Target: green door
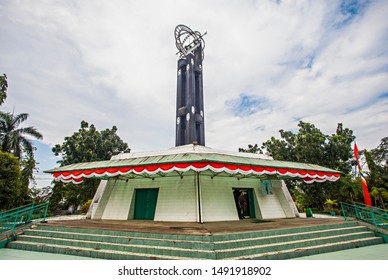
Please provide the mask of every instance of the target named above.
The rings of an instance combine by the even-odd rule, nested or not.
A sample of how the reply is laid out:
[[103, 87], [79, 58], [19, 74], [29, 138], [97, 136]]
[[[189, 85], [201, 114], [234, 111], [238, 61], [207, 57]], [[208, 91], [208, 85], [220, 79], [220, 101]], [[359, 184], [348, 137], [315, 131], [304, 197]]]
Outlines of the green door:
[[134, 219], [147, 220], [153, 220], [154, 218], [155, 213], [158, 194], [158, 189], [138, 189], [136, 190], [135, 199], [135, 208]]
[[248, 191], [248, 198], [249, 206], [250, 218], [256, 218], [254, 205], [253, 190], [251, 189], [246, 190]]

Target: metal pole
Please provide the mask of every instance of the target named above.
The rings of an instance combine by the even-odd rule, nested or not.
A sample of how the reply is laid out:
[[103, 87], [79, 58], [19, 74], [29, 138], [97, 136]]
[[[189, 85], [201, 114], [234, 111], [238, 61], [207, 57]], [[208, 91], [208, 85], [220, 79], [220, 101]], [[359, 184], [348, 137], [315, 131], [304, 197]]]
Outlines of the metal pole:
[[14, 232], [14, 230], [16, 226], [17, 220], [19, 216], [19, 211], [17, 211], [15, 217], [14, 221], [13, 222], [11, 227], [11, 231], [10, 235], [12, 235]]
[[29, 222], [32, 218], [33, 213], [35, 209], [35, 207], [34, 202], [31, 206], [31, 208], [28, 218], [29, 219], [25, 222]]
[[49, 204], [49, 202], [46, 202], [46, 208], [45, 206], [44, 216], [41, 222], [43, 223], [47, 222], [45, 221], [48, 210]]
[[344, 210], [344, 206], [341, 202], [342, 213], [344, 217], [344, 220], [347, 220], [346, 215], [345, 208]]
[[197, 185], [198, 201], [198, 209], [199, 219], [199, 223], [203, 224], [202, 216], [202, 212], [201, 197], [200, 185], [199, 176], [199, 172], [196, 172]]

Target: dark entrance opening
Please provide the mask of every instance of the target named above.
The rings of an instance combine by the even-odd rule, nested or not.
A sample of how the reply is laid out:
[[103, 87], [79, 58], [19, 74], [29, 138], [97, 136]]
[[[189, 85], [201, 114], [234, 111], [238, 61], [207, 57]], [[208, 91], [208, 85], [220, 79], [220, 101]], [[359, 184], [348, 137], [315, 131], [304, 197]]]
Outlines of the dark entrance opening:
[[251, 189], [239, 189], [235, 188], [237, 189], [233, 189], [233, 193], [237, 212], [239, 216], [240, 219], [249, 218], [255, 218], [255, 213], [253, 195], [253, 190]]
[[157, 201], [158, 193], [158, 189], [136, 189], [135, 198], [135, 208], [134, 219], [147, 220], [152, 220], [154, 219]]

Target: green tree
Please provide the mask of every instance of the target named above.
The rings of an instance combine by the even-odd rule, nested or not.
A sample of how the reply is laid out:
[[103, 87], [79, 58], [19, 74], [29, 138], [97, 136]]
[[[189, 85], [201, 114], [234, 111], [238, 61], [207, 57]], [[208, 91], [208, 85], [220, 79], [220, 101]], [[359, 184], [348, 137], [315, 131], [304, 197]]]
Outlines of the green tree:
[[47, 186], [42, 188], [39, 188], [35, 186], [33, 186], [30, 191], [30, 195], [29, 193], [31, 200], [36, 204], [40, 204], [49, 201], [50, 198], [52, 194], [52, 188], [51, 186]]
[[62, 145], [58, 144], [54, 145], [53, 151], [56, 156], [60, 156], [63, 158], [59, 162], [62, 166], [74, 163], [86, 162], [104, 160], [108, 160], [114, 155], [124, 152], [130, 152], [127, 143], [123, 142], [117, 134], [117, 127], [113, 125], [112, 129], [106, 129], [101, 132], [97, 130], [93, 124], [89, 126], [88, 122], [82, 121], [81, 124], [81, 128], [71, 136], [65, 138], [65, 140]]
[[385, 188], [381, 187], [377, 187], [373, 186], [371, 189], [370, 196], [372, 196], [375, 200], [375, 205], [385, 209], [385, 201], [388, 201], [388, 192]]
[[[55, 145], [52, 150], [56, 156], [60, 156], [63, 158], [59, 162], [62, 166], [75, 163], [87, 162], [103, 160], [108, 160], [114, 155], [124, 152], [130, 152], [128, 146], [117, 134], [117, 127], [113, 125], [112, 129], [106, 129], [99, 132], [92, 123], [90, 126], [86, 121], [81, 121], [81, 128], [70, 136], [66, 137], [64, 143]], [[52, 198], [50, 201], [53, 208], [58, 207], [65, 202], [65, 206], [74, 205], [76, 206], [84, 203], [93, 197], [100, 180], [91, 178], [84, 180], [83, 184], [75, 185], [70, 183], [64, 184], [56, 182], [54, 186]]]
[[259, 146], [258, 148], [258, 144], [253, 145], [249, 144], [247, 149], [243, 148], [239, 148], [239, 152], [251, 153], [262, 154], [263, 154], [263, 152]]
[[338, 184], [340, 187], [331, 191], [331, 192], [337, 199], [337, 201], [349, 203], [353, 204], [354, 202], [359, 201], [363, 201], [363, 195], [361, 187], [361, 179], [359, 178], [353, 179], [353, 176], [350, 174], [342, 174]]
[[23, 113], [15, 116], [13, 114], [6, 112], [0, 112], [0, 143], [2, 151], [11, 153], [20, 159], [24, 150], [29, 156], [33, 155], [34, 148], [32, 144], [30, 139], [27, 138], [27, 136], [35, 138], [40, 140], [44, 138], [41, 133], [37, 131], [34, 127], [28, 127], [20, 128], [21, 123], [27, 120], [29, 115], [27, 113]]
[[[17, 185], [13, 179], [13, 188], [7, 189], [0, 189], [0, 193], [7, 193], [7, 197], [13, 197], [12, 206], [19, 206], [29, 202], [30, 196], [30, 191], [29, 186], [30, 180], [33, 180], [33, 172], [36, 166], [36, 162], [33, 153], [35, 150], [29, 138], [43, 139], [42, 135], [33, 127], [19, 127], [21, 123], [27, 120], [28, 114], [25, 113], [17, 115], [5, 112], [0, 112], [0, 150], [7, 153], [11, 153], [18, 158], [19, 162], [18, 166], [19, 172], [17, 183]], [[7, 96], [7, 90], [8, 86], [7, 77], [5, 74], [0, 77], [0, 105], [3, 103]], [[12, 177], [12, 169], [5, 169], [1, 171], [9, 170], [11, 173], [8, 175]], [[13, 191], [13, 195], [10, 195], [9, 191]], [[10, 159], [9, 162], [11, 164]]]
[[388, 202], [388, 137], [384, 137], [381, 141], [380, 145], [376, 148], [369, 151], [365, 150], [361, 152], [365, 155], [365, 156], [369, 171], [366, 177], [368, 187], [371, 191], [370, 194], [375, 200], [375, 205], [384, 208]]
[[[346, 174], [350, 172], [352, 167], [352, 149], [351, 144], [355, 138], [351, 129], [346, 128], [344, 129], [342, 124], [338, 124], [335, 134], [329, 135], [324, 134], [313, 124], [300, 121], [298, 125], [299, 129], [296, 133], [290, 131], [280, 130], [280, 140], [273, 137], [262, 144], [261, 149], [276, 160], [291, 161], [305, 163], [317, 164], [337, 170]], [[350, 184], [351, 177], [344, 176], [339, 182], [332, 182], [305, 184], [298, 180], [287, 180], [287, 185], [293, 195], [297, 186], [303, 195], [299, 193], [300, 201], [303, 201], [305, 207], [311, 207], [323, 209], [327, 198], [338, 199], [341, 195], [341, 186]], [[258, 144], [247, 146], [258, 150]]]
[[11, 154], [0, 151], [0, 209], [1, 211], [10, 209], [17, 206], [17, 201], [19, 200], [20, 192], [20, 169], [19, 162], [18, 158]]
[[376, 162], [380, 165], [383, 166], [387, 167], [388, 165], [388, 137], [383, 137], [385, 138], [381, 139], [381, 142], [377, 148], [371, 150], [371, 154]]
[[0, 75], [0, 105], [3, 104], [7, 96], [7, 89], [8, 87], [7, 78], [6, 74], [2, 74], [4, 75]]

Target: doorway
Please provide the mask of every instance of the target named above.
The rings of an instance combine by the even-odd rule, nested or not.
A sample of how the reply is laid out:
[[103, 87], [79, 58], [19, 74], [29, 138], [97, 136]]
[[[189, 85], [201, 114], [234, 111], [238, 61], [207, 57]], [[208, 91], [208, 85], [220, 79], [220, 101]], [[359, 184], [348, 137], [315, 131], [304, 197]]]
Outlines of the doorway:
[[134, 219], [145, 220], [153, 220], [155, 215], [156, 206], [157, 202], [158, 192], [159, 189], [136, 189], [135, 194], [135, 208]]
[[256, 217], [255, 212], [253, 194], [253, 190], [251, 189], [240, 189], [234, 188], [233, 192], [236, 208], [238, 214], [240, 219], [249, 218], [254, 218]]

